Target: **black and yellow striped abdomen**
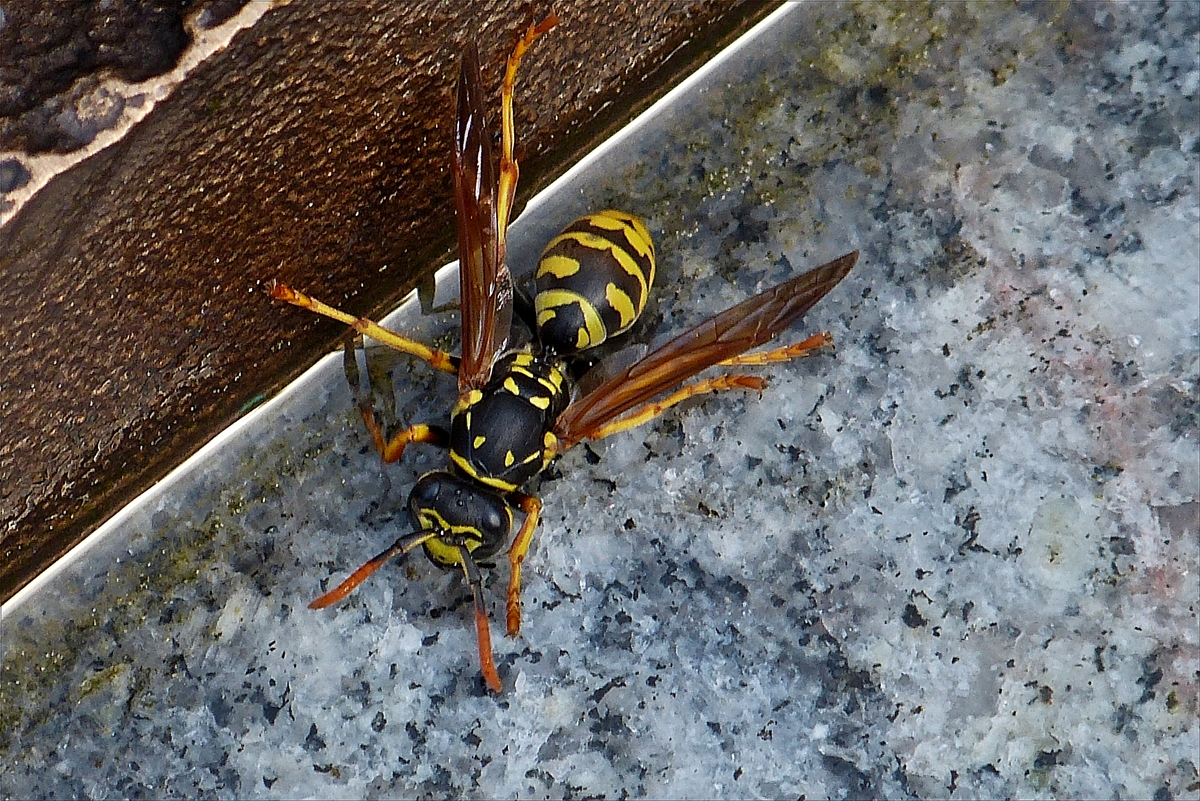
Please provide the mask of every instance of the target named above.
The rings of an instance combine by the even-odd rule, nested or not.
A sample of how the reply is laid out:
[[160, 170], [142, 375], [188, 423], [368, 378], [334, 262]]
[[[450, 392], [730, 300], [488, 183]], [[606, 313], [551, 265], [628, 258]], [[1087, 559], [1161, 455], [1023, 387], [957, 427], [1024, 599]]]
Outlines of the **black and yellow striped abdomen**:
[[640, 218], [620, 211], [606, 210], [581, 217], [569, 225], [547, 245], [535, 273], [535, 305], [539, 340], [548, 351], [566, 356], [596, 346], [629, 328], [644, 309], [655, 274], [654, 246], [647, 228]]

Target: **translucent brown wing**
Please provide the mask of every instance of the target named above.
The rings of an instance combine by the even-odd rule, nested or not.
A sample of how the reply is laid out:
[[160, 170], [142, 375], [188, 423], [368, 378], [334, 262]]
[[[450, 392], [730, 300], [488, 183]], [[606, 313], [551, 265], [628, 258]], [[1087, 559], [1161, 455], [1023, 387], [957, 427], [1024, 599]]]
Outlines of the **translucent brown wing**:
[[564, 450], [591, 436], [597, 429], [637, 406], [674, 387], [703, 370], [768, 342], [799, 319], [842, 280], [858, 260], [855, 251], [769, 289], [703, 322], [648, 354], [571, 403], [557, 419], [553, 431], [560, 441], [559, 450]]
[[477, 48], [470, 42], [465, 50], [459, 75], [453, 169], [458, 220], [462, 354], [458, 375], [459, 393], [480, 388], [488, 382], [495, 357], [506, 345], [512, 318], [512, 286], [510, 274], [500, 255], [497, 215], [497, 184], [489, 129], [487, 124]]

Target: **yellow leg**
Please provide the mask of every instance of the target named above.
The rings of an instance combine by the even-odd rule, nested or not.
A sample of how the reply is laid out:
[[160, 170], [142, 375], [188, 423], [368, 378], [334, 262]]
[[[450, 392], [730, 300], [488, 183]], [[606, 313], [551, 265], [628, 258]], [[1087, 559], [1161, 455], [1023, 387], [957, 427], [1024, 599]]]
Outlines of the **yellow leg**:
[[501, 248], [506, 238], [506, 231], [515, 195], [515, 190], [519, 174], [519, 168], [514, 156], [515, 130], [513, 108], [513, 98], [517, 68], [523, 56], [535, 40], [559, 23], [557, 16], [552, 12], [537, 25], [531, 24], [516, 44], [508, 59], [501, 93], [502, 133], [502, 147], [498, 195], [497, 221]]
[[457, 374], [459, 360], [446, 352], [431, 348], [415, 340], [403, 336], [382, 327], [366, 318], [357, 317], [330, 306], [280, 282], [273, 281], [268, 284], [267, 289], [272, 298], [284, 301], [349, 325], [359, 332], [371, 337], [396, 350], [413, 355], [426, 361], [436, 369]]
[[[407, 445], [413, 442], [432, 444], [444, 448], [448, 446], [448, 434], [444, 429], [423, 424], [413, 425], [396, 434], [391, 440], [386, 440], [382, 425], [376, 417], [369, 380], [364, 387], [360, 379], [361, 374], [357, 363], [354, 339], [361, 341], [361, 337], [347, 337], [344, 354], [344, 369], [365, 427], [384, 463], [393, 463], [401, 458]], [[395, 402], [394, 395], [390, 391], [386, 394], [394, 407]]]
[[744, 354], [730, 358], [720, 363], [724, 366], [737, 366], [760, 365], [776, 362], [786, 361], [810, 355], [814, 351], [832, 344], [832, 336], [827, 332], [819, 332], [798, 343], [761, 352]]
[[[692, 397], [709, 393], [734, 389], [747, 389], [761, 392], [766, 386], [766, 380], [760, 377], [740, 374], [724, 374], [681, 387], [661, 400], [647, 403], [635, 408], [623, 416], [597, 428], [588, 439], [595, 440], [639, 426], [659, 416], [672, 406]], [[832, 344], [832, 336], [827, 332], [820, 332], [809, 337], [801, 342], [761, 352], [736, 356], [719, 363], [724, 366], [752, 366], [784, 361], [803, 357], [822, 347]]]
[[521, 613], [520, 593], [521, 587], [521, 567], [530, 546], [535, 528], [538, 522], [542, 505], [538, 498], [520, 493], [513, 493], [513, 497], [519, 507], [525, 514], [525, 520], [508, 552], [511, 567], [510, 582], [507, 595], [506, 609], [507, 636], [514, 637], [519, 634]]
[[657, 402], [650, 402], [636, 407], [624, 416], [597, 428], [587, 438], [591, 440], [597, 440], [641, 425], [659, 416], [671, 407], [691, 397], [714, 392], [736, 389], [747, 389], [761, 392], [766, 386], [766, 380], [757, 376], [734, 374], [725, 374], [684, 386]]
[[360, 411], [366, 427], [382, 460], [386, 464], [394, 463], [402, 457], [407, 445], [412, 442], [431, 444], [446, 448], [448, 438], [444, 430], [424, 424], [417, 424], [405, 429], [397, 434], [390, 440], [385, 440], [381, 427], [376, 419], [372, 409], [360, 407]]

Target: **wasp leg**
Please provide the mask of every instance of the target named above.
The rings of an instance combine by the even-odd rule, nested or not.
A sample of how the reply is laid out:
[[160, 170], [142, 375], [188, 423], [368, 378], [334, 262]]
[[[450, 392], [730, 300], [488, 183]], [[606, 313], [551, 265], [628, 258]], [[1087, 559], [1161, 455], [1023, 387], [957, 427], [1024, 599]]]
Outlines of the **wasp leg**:
[[[402, 456], [407, 445], [411, 442], [431, 444], [444, 448], [448, 447], [449, 435], [447, 431], [440, 427], [423, 424], [415, 424], [400, 432], [380, 448], [383, 463], [392, 463], [398, 461]], [[382, 439], [382, 433], [376, 441], [377, 445]], [[375, 432], [371, 431], [374, 439]]]
[[[587, 439], [595, 440], [639, 426], [659, 416], [672, 406], [692, 397], [709, 393], [734, 389], [744, 389], [760, 391], [766, 387], [766, 380], [760, 377], [740, 374], [724, 374], [689, 385], [685, 385], [659, 401], [646, 403], [631, 410], [625, 415], [597, 428], [588, 434]], [[749, 366], [789, 360], [803, 357], [822, 347], [832, 344], [832, 336], [827, 332], [821, 332], [795, 344], [781, 347], [762, 352], [736, 356], [719, 363], [725, 366]]]
[[535, 529], [539, 520], [542, 504], [538, 498], [514, 491], [511, 495], [525, 515], [525, 519], [508, 552], [511, 567], [510, 580], [506, 602], [506, 612], [507, 636], [514, 637], [518, 635], [520, 629], [521, 607], [520, 597], [522, 564], [530, 546]]
[[[347, 340], [344, 350], [344, 371], [365, 426], [385, 465], [400, 460], [408, 443], [416, 442], [436, 445], [444, 448], [448, 446], [449, 434], [444, 428], [422, 424], [410, 426], [388, 440], [385, 436], [382, 425], [376, 416], [369, 381], [364, 384], [356, 358], [354, 338]], [[384, 384], [389, 391], [387, 395], [394, 406], [394, 398], [390, 392], [390, 384]]]
[[829, 332], [819, 332], [798, 343], [757, 353], [742, 354], [719, 363], [724, 366], [735, 366], [758, 365], [791, 360], [809, 355], [814, 351], [832, 344], [833, 340]]
[[270, 281], [266, 288], [273, 299], [284, 301], [349, 325], [360, 333], [367, 335], [396, 350], [410, 354], [424, 360], [436, 369], [452, 373], [458, 373], [458, 359], [450, 354], [427, 346], [420, 342], [403, 336], [382, 327], [367, 318], [357, 317], [337, 309], [277, 281]]
[[[508, 59], [501, 92], [502, 134], [502, 149], [498, 193], [497, 218], [500, 244], [503, 248], [520, 169], [514, 156], [515, 128], [513, 110], [513, 98], [517, 68], [524, 54], [537, 38], [558, 24], [558, 17], [552, 12], [537, 25], [531, 24], [518, 41]], [[500, 263], [505, 263], [501, 254]]]
[[767, 382], [762, 377], [738, 374], [725, 374], [684, 386], [659, 401], [646, 403], [631, 410], [624, 416], [599, 427], [588, 433], [587, 439], [596, 440], [639, 426], [659, 416], [671, 407], [691, 397], [714, 392], [737, 389], [747, 389], [761, 392], [766, 386]]
[[466, 580], [472, 591], [479, 652], [482, 673], [489, 688], [494, 692], [500, 693], [503, 688], [494, 663], [487, 612], [483, 599], [481, 574], [468, 549], [464, 546], [458, 546]]

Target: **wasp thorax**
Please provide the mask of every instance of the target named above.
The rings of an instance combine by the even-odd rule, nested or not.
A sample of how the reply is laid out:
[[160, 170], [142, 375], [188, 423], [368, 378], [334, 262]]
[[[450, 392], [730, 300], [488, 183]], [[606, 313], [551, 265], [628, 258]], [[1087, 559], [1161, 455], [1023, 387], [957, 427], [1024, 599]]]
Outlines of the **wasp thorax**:
[[550, 457], [547, 449], [546, 434], [570, 398], [565, 375], [554, 363], [517, 351], [504, 356], [494, 367], [491, 380], [483, 390], [468, 396], [466, 403], [457, 407], [451, 421], [449, 449], [452, 462], [466, 475], [481, 483], [503, 492], [513, 491], [544, 469]]

